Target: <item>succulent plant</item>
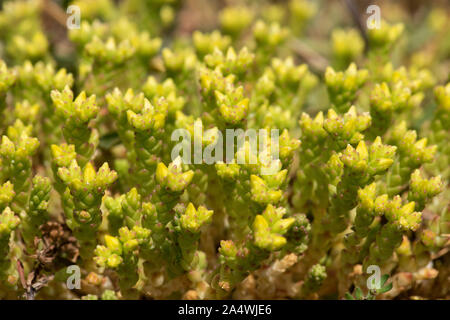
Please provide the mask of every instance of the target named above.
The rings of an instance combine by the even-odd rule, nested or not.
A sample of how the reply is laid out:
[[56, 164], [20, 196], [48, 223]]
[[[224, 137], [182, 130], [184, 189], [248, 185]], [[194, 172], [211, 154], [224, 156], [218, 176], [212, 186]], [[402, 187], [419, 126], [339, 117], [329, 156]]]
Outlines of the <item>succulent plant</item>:
[[[449, 298], [449, 239], [450, 79], [448, 75], [449, 39], [448, 6], [434, 5], [411, 18], [399, 3], [385, 5], [379, 28], [342, 27], [345, 7], [333, 2], [329, 10], [320, 10], [322, 3], [309, 0], [271, 1], [234, 1], [222, 7], [217, 1], [187, 1], [85, 0], [52, 2], [52, 9], [64, 17], [63, 3], [79, 6], [82, 16], [79, 27], [60, 33], [41, 21], [49, 12], [36, 1], [3, 1], [0, 23], [0, 299], [22, 298], [105, 300], [128, 299], [320, 299]], [[67, 266], [80, 268], [81, 287], [73, 291], [68, 285]], [[369, 289], [363, 269], [380, 268], [380, 287]]]

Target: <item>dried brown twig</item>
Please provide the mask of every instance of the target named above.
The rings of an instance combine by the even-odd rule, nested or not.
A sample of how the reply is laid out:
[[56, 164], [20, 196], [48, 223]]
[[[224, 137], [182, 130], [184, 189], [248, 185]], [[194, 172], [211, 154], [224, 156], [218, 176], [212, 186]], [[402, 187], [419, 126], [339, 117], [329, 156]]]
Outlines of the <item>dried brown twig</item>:
[[[25, 274], [22, 262], [18, 259], [17, 266], [21, 284], [25, 291], [24, 297], [28, 300], [34, 300], [35, 296], [39, 290], [46, 286], [54, 277], [54, 272], [65, 266], [76, 262], [79, 255], [79, 247], [76, 238], [72, 236], [71, 232], [66, 226], [54, 221], [50, 221], [40, 227], [42, 234], [42, 238], [35, 238], [34, 243], [36, 250], [34, 254], [28, 257], [35, 259], [34, 269], [25, 278]], [[47, 274], [44, 272], [50, 272], [53, 274]]]

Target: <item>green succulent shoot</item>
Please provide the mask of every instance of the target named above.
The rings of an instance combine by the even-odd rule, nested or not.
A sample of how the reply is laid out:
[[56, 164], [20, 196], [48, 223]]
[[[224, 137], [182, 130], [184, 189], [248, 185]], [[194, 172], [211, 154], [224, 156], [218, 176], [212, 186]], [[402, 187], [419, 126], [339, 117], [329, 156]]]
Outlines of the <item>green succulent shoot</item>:
[[293, 224], [295, 220], [294, 218], [283, 218], [285, 211], [283, 208], [277, 208], [269, 204], [261, 215], [256, 216], [253, 224], [253, 228], [255, 245], [262, 249], [273, 251], [279, 250], [281, 248], [287, 243], [286, 238], [283, 236]]

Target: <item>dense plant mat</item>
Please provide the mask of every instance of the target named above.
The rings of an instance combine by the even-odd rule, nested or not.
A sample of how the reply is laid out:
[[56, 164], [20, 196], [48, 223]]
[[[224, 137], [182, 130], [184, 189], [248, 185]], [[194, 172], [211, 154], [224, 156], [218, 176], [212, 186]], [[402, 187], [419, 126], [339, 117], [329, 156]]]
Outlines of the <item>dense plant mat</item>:
[[[111, 0], [31, 1], [0, 1], [0, 290], [0, 299], [448, 299], [450, 295], [450, 193], [448, 185], [450, 174], [450, 9], [446, 1], [377, 1], [379, 10], [365, 11], [372, 4], [365, 1], [332, 1], [292, 0], [288, 1], [136, 0]], [[254, 148], [249, 132], [268, 133]], [[239, 138], [230, 147], [227, 139], [230, 132]]]

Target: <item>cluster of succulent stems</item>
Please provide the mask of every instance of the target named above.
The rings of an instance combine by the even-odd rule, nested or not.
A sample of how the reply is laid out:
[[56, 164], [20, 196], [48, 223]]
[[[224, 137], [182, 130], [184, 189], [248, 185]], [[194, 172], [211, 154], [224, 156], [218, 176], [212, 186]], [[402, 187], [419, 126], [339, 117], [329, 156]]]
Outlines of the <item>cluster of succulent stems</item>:
[[[56, 275], [47, 285], [58, 289], [41, 291], [44, 298], [63, 290], [64, 297], [73, 298], [74, 293], [56, 284], [68, 266], [74, 264], [82, 268], [83, 283], [94, 283], [95, 291], [84, 290], [83, 299], [174, 298], [208, 299], [238, 297], [254, 283], [251, 298], [279, 298], [275, 292], [290, 292], [283, 297], [298, 299], [339, 298], [366, 278], [354, 268], [376, 265], [389, 275], [399, 271], [418, 272], [433, 262], [433, 256], [449, 245], [450, 215], [448, 211], [450, 85], [423, 67], [393, 67], [390, 57], [404, 30], [403, 25], [383, 22], [380, 29], [367, 31], [367, 44], [355, 29], [332, 32], [332, 64], [319, 72], [295, 56], [289, 43], [303, 36], [304, 28], [317, 11], [314, 1], [289, 0], [290, 18], [283, 22], [260, 17], [247, 7], [227, 7], [219, 14], [219, 29], [209, 32], [196, 31], [185, 41], [166, 42], [163, 38], [178, 7], [169, 0], [147, 5], [154, 14], [139, 16], [142, 26], [127, 16], [127, 6], [119, 8], [107, 0], [102, 8], [88, 1], [77, 1], [89, 14], [78, 29], [69, 30], [67, 40], [73, 43], [76, 68], [70, 72], [59, 67], [51, 52], [32, 1], [9, 2], [0, 13], [0, 39], [6, 43], [6, 56], [0, 62], [0, 298], [18, 298], [23, 292], [16, 263], [24, 263], [28, 273], [51, 240], [56, 249], [42, 276]], [[246, 139], [229, 151], [219, 140], [229, 130], [279, 130], [278, 142], [268, 137], [256, 151], [269, 150], [278, 144], [278, 159], [253, 150]], [[173, 158], [173, 131], [182, 128], [191, 135], [184, 149], [225, 155], [215, 163], [185, 163], [186, 153]], [[75, 258], [68, 259], [68, 246], [46, 230], [48, 223], [57, 223], [77, 250]], [[414, 120], [428, 102], [437, 106], [425, 125], [419, 128]], [[272, 281], [273, 293], [254, 293], [266, 281]], [[312, 98], [326, 93], [326, 103], [320, 106]], [[279, 273], [266, 271], [285, 263], [290, 264]], [[290, 291], [283, 287], [286, 274], [291, 276]], [[14, 31], [15, 23], [32, 25]]]

